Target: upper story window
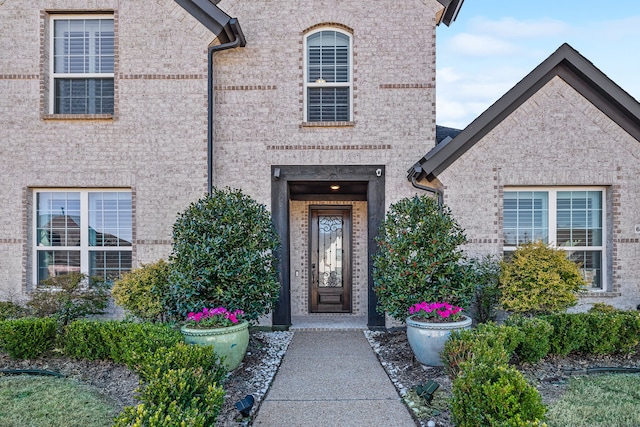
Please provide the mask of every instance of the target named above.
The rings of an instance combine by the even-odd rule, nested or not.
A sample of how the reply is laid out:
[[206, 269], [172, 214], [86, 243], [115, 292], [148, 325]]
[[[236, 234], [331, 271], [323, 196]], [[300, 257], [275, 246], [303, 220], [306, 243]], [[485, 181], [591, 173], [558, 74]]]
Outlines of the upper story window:
[[114, 110], [114, 20], [112, 15], [80, 15], [58, 16], [53, 15], [51, 29], [51, 71], [52, 75], [51, 106], [50, 110], [55, 114], [113, 114]]
[[540, 241], [568, 252], [568, 257], [580, 265], [584, 277], [592, 290], [605, 290], [604, 272], [606, 249], [604, 221], [605, 216], [604, 203], [604, 190], [597, 188], [582, 189], [578, 188], [560, 188], [540, 189], [504, 191], [503, 214], [504, 250], [506, 254], [516, 249], [518, 245], [533, 241]]
[[352, 60], [351, 43], [352, 37], [346, 32], [335, 29], [322, 29], [309, 34], [305, 38], [305, 50], [306, 54], [304, 82], [305, 98], [305, 122], [344, 122], [352, 120]]
[[53, 276], [61, 275], [73, 272], [80, 272], [92, 277], [100, 277], [108, 281], [116, 280], [121, 274], [130, 270], [132, 265], [132, 193], [127, 190], [98, 190], [93, 191], [70, 189], [68, 190], [44, 190], [35, 192], [35, 229], [34, 262], [36, 283]]

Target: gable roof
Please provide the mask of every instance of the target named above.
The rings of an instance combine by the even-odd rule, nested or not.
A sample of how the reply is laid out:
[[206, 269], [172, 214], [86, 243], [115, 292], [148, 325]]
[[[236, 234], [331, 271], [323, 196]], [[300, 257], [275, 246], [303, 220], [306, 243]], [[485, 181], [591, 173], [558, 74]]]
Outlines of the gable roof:
[[565, 43], [476, 119], [454, 138], [439, 144], [416, 163], [409, 171], [408, 180], [426, 178], [431, 181], [527, 100], [554, 77], [558, 76], [571, 86], [633, 137], [640, 142], [640, 104], [577, 51]]
[[456, 137], [462, 130], [438, 125], [436, 125], [436, 144], [439, 144], [448, 138], [452, 139]]

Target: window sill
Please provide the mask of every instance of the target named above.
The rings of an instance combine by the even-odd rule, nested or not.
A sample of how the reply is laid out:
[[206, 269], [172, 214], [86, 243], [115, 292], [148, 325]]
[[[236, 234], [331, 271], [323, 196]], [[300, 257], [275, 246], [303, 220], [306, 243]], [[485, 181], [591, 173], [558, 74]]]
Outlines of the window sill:
[[114, 116], [113, 114], [46, 114], [42, 116], [43, 120], [113, 120]]
[[587, 291], [586, 293], [580, 294], [580, 297], [587, 298], [591, 297], [600, 298], [610, 298], [619, 297], [621, 296], [621, 292], [602, 291]]
[[338, 122], [302, 122], [301, 128], [302, 127], [351, 127], [355, 126], [355, 121], [340, 121]]

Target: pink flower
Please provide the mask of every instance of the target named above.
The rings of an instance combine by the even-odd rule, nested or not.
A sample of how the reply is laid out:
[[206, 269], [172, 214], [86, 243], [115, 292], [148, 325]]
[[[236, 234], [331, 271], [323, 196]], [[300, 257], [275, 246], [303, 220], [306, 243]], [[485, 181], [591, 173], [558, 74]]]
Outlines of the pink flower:
[[409, 313], [426, 319], [431, 319], [447, 321], [457, 321], [462, 308], [457, 306], [454, 306], [446, 302], [433, 302], [429, 303], [424, 301], [412, 305], [409, 309]]
[[242, 320], [241, 318], [245, 313], [241, 310], [236, 310], [232, 313], [223, 307], [211, 308], [205, 308], [199, 313], [189, 312], [187, 316], [187, 325], [195, 326], [199, 328], [220, 327], [230, 326], [238, 323]]

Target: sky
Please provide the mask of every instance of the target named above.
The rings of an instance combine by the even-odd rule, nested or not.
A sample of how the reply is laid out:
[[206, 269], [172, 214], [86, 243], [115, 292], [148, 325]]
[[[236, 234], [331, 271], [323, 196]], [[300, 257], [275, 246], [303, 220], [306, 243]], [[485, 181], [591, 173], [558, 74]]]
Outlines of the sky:
[[441, 23], [437, 31], [437, 49], [436, 112], [438, 125], [462, 129], [476, 118], [565, 42], [569, 44], [632, 96], [640, 101], [640, 0], [597, 1], [593, 0], [465, 0], [457, 19], [448, 27]]

